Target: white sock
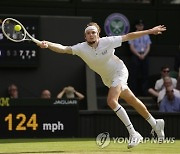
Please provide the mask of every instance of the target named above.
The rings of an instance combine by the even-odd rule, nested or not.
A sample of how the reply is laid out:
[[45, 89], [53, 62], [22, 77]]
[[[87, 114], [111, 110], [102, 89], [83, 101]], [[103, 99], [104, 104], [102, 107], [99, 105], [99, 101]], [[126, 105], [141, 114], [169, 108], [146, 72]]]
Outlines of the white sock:
[[126, 127], [129, 133], [129, 134], [133, 134], [136, 133], [136, 132], [127, 114], [124, 108], [119, 104], [118, 104], [116, 108], [112, 110], [114, 110], [114, 113], [115, 111], [118, 117], [119, 117]]
[[156, 121], [154, 117], [150, 114], [148, 118], [146, 119], [152, 127], [153, 129], [155, 127], [156, 123]]

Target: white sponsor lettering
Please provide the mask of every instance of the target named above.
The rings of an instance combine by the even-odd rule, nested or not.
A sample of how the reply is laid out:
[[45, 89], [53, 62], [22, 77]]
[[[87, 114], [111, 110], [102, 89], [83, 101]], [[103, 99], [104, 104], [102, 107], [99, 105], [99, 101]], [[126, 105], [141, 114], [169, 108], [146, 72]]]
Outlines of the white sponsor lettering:
[[64, 129], [64, 124], [59, 121], [56, 123], [43, 123], [43, 130], [46, 131], [53, 131], [51, 132], [59, 131], [63, 131]]

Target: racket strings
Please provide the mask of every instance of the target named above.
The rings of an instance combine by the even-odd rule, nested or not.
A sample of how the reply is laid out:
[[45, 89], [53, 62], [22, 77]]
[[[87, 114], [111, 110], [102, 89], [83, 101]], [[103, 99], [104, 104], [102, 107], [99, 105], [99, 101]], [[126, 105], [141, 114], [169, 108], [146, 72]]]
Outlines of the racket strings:
[[25, 36], [25, 32], [24, 32], [23, 28], [19, 31], [17, 31], [13, 28], [17, 25], [19, 24], [17, 23], [16, 22], [11, 20], [7, 20], [4, 24], [4, 31], [8, 37], [14, 40], [19, 41], [23, 40]]

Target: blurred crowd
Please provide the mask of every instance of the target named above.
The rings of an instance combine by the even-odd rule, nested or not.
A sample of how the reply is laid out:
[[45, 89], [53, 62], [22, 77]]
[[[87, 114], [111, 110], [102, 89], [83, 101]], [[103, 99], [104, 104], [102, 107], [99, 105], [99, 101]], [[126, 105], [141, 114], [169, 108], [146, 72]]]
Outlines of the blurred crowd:
[[[64, 87], [63, 90], [58, 93], [56, 98], [61, 99], [61, 98], [68, 99], [73, 99], [73, 98], [81, 100], [84, 99], [85, 96], [81, 93], [77, 91], [74, 87], [70, 86], [66, 86], [68, 87]], [[8, 87], [8, 92], [7, 96], [12, 99], [16, 99], [19, 98], [19, 94], [18, 87], [17, 85], [13, 83], [12, 85], [11, 83]], [[50, 90], [46, 89], [44, 89], [43, 91], [42, 89], [41, 95], [38, 97], [44, 99], [48, 99], [52, 98]]]

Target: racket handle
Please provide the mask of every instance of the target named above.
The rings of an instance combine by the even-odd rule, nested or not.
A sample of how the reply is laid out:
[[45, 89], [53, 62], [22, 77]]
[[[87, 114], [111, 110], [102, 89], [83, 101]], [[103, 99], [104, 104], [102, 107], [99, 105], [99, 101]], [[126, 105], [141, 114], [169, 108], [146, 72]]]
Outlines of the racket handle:
[[41, 44], [41, 41], [38, 40], [34, 38], [31, 38], [33, 42], [39, 45]]

